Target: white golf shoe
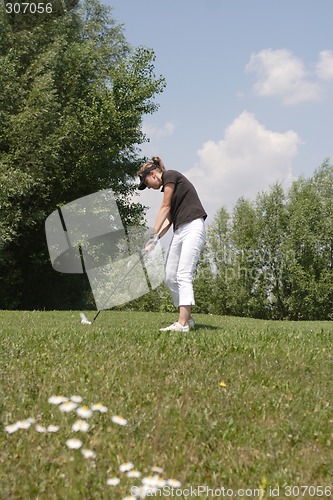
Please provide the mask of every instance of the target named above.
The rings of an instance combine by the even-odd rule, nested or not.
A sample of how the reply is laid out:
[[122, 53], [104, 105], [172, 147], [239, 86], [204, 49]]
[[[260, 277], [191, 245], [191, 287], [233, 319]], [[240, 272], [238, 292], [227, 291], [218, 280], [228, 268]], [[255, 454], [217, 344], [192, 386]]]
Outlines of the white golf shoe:
[[185, 325], [185, 326], [182, 325], [178, 322], [176, 322], [165, 328], [161, 328], [160, 331], [171, 331], [187, 333], [190, 329], [189, 325]]

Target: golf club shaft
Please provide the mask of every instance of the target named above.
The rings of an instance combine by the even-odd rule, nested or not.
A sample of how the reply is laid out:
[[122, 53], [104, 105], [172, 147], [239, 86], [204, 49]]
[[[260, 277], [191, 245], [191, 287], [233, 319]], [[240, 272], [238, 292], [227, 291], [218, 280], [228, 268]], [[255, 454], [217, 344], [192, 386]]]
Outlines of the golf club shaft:
[[[121, 280], [114, 288], [108, 297], [106, 302], [104, 303], [106, 304], [114, 294], [119, 287], [125, 280], [132, 271], [136, 265], [140, 262], [143, 256], [143, 251], [142, 251], [139, 258], [132, 266], [127, 272]], [[95, 316], [92, 321], [92, 323], [94, 323], [101, 311], [105, 309], [103, 308], [98, 310], [96, 315]]]

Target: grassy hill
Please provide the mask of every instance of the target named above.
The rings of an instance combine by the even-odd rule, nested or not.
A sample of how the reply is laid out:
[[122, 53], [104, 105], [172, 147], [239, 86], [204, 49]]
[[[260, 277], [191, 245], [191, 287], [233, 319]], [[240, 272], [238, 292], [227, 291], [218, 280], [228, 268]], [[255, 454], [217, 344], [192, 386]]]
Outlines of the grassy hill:
[[[188, 334], [159, 332], [159, 328], [174, 320], [172, 314], [103, 311], [94, 325], [81, 325], [78, 312], [16, 312], [4, 311], [0, 313], [1, 335], [1, 411], [0, 494], [5, 499], [120, 499], [141, 491], [130, 489], [143, 483], [159, 488], [160, 494], [182, 498], [193, 496], [200, 486], [201, 498], [213, 498], [219, 491], [230, 498], [241, 495], [253, 498], [269, 498], [273, 490], [278, 498], [328, 497], [333, 488], [333, 416], [332, 351], [333, 325], [329, 322], [274, 322], [216, 316], [196, 315], [197, 327]], [[99, 403], [108, 408], [106, 412], [94, 411], [91, 417], [82, 418], [90, 425], [87, 432], [73, 430], [72, 426], [78, 418], [77, 408]], [[72, 396], [77, 407], [68, 412], [61, 411], [60, 406], [47, 401], [53, 395]], [[136, 479], [119, 470], [119, 465], [130, 462], [134, 465]], [[66, 443], [69, 438], [79, 438], [83, 447], [70, 449]], [[82, 448], [96, 453], [92, 458], [84, 458]], [[107, 485], [107, 479], [120, 478], [117, 486]], [[127, 422], [113, 416], [122, 416]]]

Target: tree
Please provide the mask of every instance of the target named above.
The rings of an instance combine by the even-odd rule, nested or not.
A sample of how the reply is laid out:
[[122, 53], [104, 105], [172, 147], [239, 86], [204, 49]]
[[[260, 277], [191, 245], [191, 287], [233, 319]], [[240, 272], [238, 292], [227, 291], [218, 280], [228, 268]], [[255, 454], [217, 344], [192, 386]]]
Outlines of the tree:
[[[29, 28], [14, 29], [0, 9], [0, 157], [0, 307], [57, 307], [61, 306], [44, 290], [55, 290], [57, 280], [63, 288], [65, 278], [53, 272], [49, 264], [44, 231], [44, 220], [58, 205], [110, 186], [117, 195], [121, 212], [126, 223], [136, 224], [142, 220], [143, 206], [129, 203], [129, 196], [134, 191], [133, 181], [138, 165], [138, 150], [135, 145], [147, 140], [141, 130], [142, 116], [158, 109], [153, 97], [164, 90], [164, 78], [154, 76], [154, 52], [144, 48], [132, 49], [126, 42], [122, 29], [111, 16], [110, 9], [102, 5], [96, 0], [85, 0], [82, 5], [63, 16], [51, 18]], [[63, 307], [74, 306], [74, 302], [68, 295], [67, 304], [63, 294]], [[74, 298], [73, 290], [68, 294]]]
[[293, 265], [289, 276], [290, 286], [289, 304], [290, 316], [294, 319], [333, 319], [333, 291], [332, 287], [333, 277], [333, 168], [326, 159], [310, 180], [301, 178], [294, 182], [289, 194], [289, 227], [290, 231], [289, 235], [290, 245], [294, 254]]
[[280, 184], [277, 183], [273, 185], [268, 193], [263, 193], [257, 196], [256, 203], [258, 231], [257, 242], [257, 283], [254, 289], [254, 297], [258, 298], [258, 304], [261, 316], [267, 315], [269, 317], [275, 319], [281, 319], [285, 317], [287, 313], [285, 301], [286, 297], [285, 292], [286, 285], [285, 280], [288, 275], [286, 272], [286, 267], [289, 261], [287, 246], [288, 218], [288, 211], [285, 192]]
[[201, 313], [210, 313], [215, 312], [215, 305], [212, 299], [214, 296], [214, 291], [216, 286], [214, 274], [212, 270], [209, 251], [207, 247], [204, 247], [199, 260], [196, 270], [193, 284], [195, 299], [195, 310]]
[[[229, 234], [230, 215], [224, 206], [216, 214], [212, 223], [209, 227], [207, 233], [207, 254], [206, 261], [210, 262], [211, 269], [213, 273], [214, 278], [210, 283], [210, 289], [212, 290], [211, 303], [211, 312], [219, 314], [227, 314], [227, 294], [230, 265], [230, 252], [231, 244]], [[207, 269], [206, 273], [208, 280], [211, 278], [210, 274]], [[207, 268], [207, 263], [204, 268]]]
[[257, 216], [254, 204], [243, 198], [241, 198], [236, 202], [231, 219], [230, 235], [233, 249], [232, 254], [232, 263], [230, 273], [230, 278], [228, 284], [228, 302], [232, 315], [244, 316], [253, 315], [254, 311], [253, 304], [251, 300], [256, 283], [258, 267], [257, 260], [257, 249], [258, 229]]
[[[310, 179], [300, 178], [294, 181], [290, 189], [286, 192], [279, 183], [274, 184], [269, 191], [258, 194], [254, 203], [241, 198], [237, 201], [231, 217], [223, 207], [218, 213], [208, 230], [208, 256], [205, 261], [205, 267], [209, 262], [210, 268], [205, 272], [209, 279], [209, 297], [205, 298], [211, 311], [228, 315], [249, 316], [266, 319], [328, 320], [333, 318], [333, 166], [326, 160]], [[202, 276], [200, 283], [203, 289]]]

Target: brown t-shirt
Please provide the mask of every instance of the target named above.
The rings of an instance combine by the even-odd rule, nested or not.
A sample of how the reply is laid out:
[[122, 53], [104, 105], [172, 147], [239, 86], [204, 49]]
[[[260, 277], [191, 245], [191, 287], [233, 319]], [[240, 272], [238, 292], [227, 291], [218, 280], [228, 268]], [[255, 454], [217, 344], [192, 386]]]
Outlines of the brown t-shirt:
[[162, 179], [163, 185], [162, 192], [164, 189], [164, 185], [172, 182], [175, 186], [171, 203], [171, 219], [174, 231], [182, 224], [187, 223], [199, 218], [206, 219], [207, 215], [202, 205], [195, 188], [191, 182], [183, 175], [179, 172], [174, 170], [168, 170], [162, 173]]

